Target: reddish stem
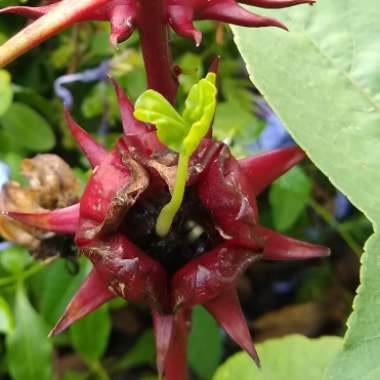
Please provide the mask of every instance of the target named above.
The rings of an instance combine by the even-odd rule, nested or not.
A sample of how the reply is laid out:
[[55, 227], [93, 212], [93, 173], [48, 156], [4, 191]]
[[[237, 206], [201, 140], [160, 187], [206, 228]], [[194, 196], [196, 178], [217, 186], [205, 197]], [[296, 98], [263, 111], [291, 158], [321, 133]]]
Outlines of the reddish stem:
[[172, 53], [169, 44], [165, 5], [166, 0], [139, 0], [139, 6], [137, 18], [137, 24], [140, 34], [140, 41], [145, 64], [148, 86], [164, 95], [171, 103], [175, 102], [176, 93], [178, 85], [176, 76], [173, 69]]

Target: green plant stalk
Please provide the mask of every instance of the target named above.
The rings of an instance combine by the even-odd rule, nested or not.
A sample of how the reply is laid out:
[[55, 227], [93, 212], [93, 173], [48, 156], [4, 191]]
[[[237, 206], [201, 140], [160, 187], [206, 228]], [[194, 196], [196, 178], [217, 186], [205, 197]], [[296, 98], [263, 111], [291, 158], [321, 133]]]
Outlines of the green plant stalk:
[[317, 214], [328, 223], [331, 227], [335, 229], [341, 237], [355, 254], [360, 258], [363, 252], [361, 247], [349, 233], [343, 228], [341, 226], [335, 219], [328, 210], [327, 210], [313, 199], [309, 199], [308, 203]]
[[47, 14], [36, 20], [0, 46], [0, 68], [3, 67], [33, 47], [46, 40], [58, 32], [70, 26], [75, 21], [78, 19], [78, 12], [84, 12], [95, 8], [105, 4], [108, 0], [99, 0], [95, 2], [92, 0], [84, 0], [80, 1], [74, 0], [69, 0], [62, 3], [59, 3], [56, 8], [52, 10]]
[[85, 361], [87, 366], [92, 373], [96, 375], [96, 377], [100, 380], [110, 380], [110, 378], [106, 370], [103, 366], [100, 361]]
[[25, 271], [19, 274], [10, 276], [0, 279], [0, 288], [3, 287], [14, 285], [20, 282], [22, 282], [43, 270], [46, 266], [52, 263], [56, 258], [57, 257], [53, 257], [53, 258], [46, 260], [42, 262], [39, 262], [33, 265]]
[[176, 214], [180, 208], [184, 197], [188, 171], [188, 167], [190, 155], [183, 153], [179, 153], [179, 160], [176, 175], [176, 181], [171, 200], [161, 211], [156, 224], [156, 234], [162, 237], [166, 236], [169, 232], [172, 224], [174, 220]]

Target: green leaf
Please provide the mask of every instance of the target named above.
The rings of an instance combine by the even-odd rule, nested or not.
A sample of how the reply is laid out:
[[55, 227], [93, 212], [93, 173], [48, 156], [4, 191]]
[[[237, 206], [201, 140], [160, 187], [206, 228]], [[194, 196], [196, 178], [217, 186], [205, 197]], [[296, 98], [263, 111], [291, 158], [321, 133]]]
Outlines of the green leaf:
[[179, 115], [169, 102], [160, 94], [153, 90], [148, 90], [143, 93], [136, 102], [134, 115], [138, 120], [151, 123], [155, 125], [157, 129], [157, 134], [161, 142], [179, 154], [179, 159], [176, 176], [176, 181], [171, 200], [162, 210], [158, 218], [156, 225], [156, 233], [162, 237], [167, 235], [170, 230], [174, 218], [180, 207], [183, 200], [188, 172], [188, 165], [191, 156], [207, 133], [211, 125], [215, 113], [217, 88], [215, 87], [216, 77], [215, 73], [209, 73], [206, 78], [201, 80], [195, 85], [191, 89], [186, 101], [183, 116]]
[[242, 157], [246, 157], [251, 149], [252, 141], [256, 139], [260, 134], [265, 125], [263, 121], [258, 119], [252, 111], [252, 105], [249, 111], [237, 99], [219, 103], [218, 104], [213, 125], [213, 137], [223, 141], [230, 145], [231, 151], [236, 158]]
[[115, 366], [114, 369], [119, 371], [146, 364], [154, 364], [156, 355], [154, 338], [152, 329], [148, 329], [139, 337], [135, 345], [129, 350], [127, 354], [118, 361]]
[[11, 78], [10, 74], [6, 71], [4, 70], [0, 70], [0, 116], [4, 114], [8, 109], [12, 103], [13, 97], [13, 92], [12, 87]]
[[43, 275], [43, 281], [41, 299], [41, 313], [51, 329], [56, 324], [72, 297], [79, 288], [90, 268], [88, 261], [81, 261], [81, 268], [79, 273], [74, 276], [68, 271], [67, 262], [63, 259], [57, 260], [46, 269]]
[[55, 136], [49, 124], [38, 113], [28, 106], [24, 104], [15, 102], [8, 108], [7, 112], [2, 115], [0, 122], [4, 129], [10, 136], [14, 144], [20, 147], [34, 151], [47, 151], [53, 148], [55, 144]]
[[326, 369], [329, 363], [334, 357], [342, 345], [342, 339], [337, 337], [324, 337], [317, 339], [309, 339], [305, 337], [297, 335], [291, 335], [286, 337], [267, 341], [256, 346], [263, 367], [259, 370], [252, 359], [245, 353], [241, 352], [229, 358], [218, 370], [212, 380], [305, 380], [321, 380]]
[[201, 79], [202, 73], [202, 61], [201, 56], [188, 52], [187, 51], [184, 55], [179, 58], [177, 62], [181, 69], [182, 75], [179, 76], [179, 81], [184, 90], [187, 94], [191, 89], [191, 87], [197, 83]]
[[269, 194], [269, 199], [271, 207], [272, 218], [276, 229], [282, 231], [289, 229], [293, 225], [304, 210], [311, 191], [311, 181], [304, 173], [300, 167], [294, 167], [294, 168], [281, 177], [272, 184]]
[[380, 238], [378, 231], [380, 219], [380, 199], [377, 185], [380, 181], [380, 72], [378, 63], [380, 59], [380, 8], [375, 0], [352, 1], [344, 0], [319, 0], [314, 7], [302, 6], [267, 13], [275, 14], [289, 26], [289, 33], [273, 30], [254, 30], [234, 28], [236, 42], [247, 64], [252, 80], [278, 114], [294, 138], [303, 148], [316, 165], [326, 174], [334, 185], [349, 197], [350, 201], [370, 218], [376, 232], [365, 245], [365, 253], [362, 258], [361, 284], [354, 302], [354, 310], [348, 322], [348, 329], [342, 351], [332, 365], [327, 378], [335, 380], [378, 379], [380, 370], [378, 355], [380, 351], [380, 292], [379, 260]]
[[215, 85], [216, 81], [216, 75], [213, 73], [209, 73], [206, 78], [201, 80], [195, 85], [194, 85], [189, 93], [185, 103], [185, 108], [183, 112], [183, 117], [187, 123], [191, 126], [190, 130], [185, 138], [183, 142], [184, 151], [190, 156], [196, 149], [201, 141], [207, 133], [212, 123], [215, 114], [217, 89]]
[[107, 121], [112, 123], [119, 118], [119, 110], [116, 95], [114, 90], [112, 86], [103, 81], [101, 81], [95, 85], [83, 100], [81, 106], [81, 110], [83, 114], [86, 118], [91, 118], [104, 115], [105, 105], [107, 108]]
[[14, 319], [8, 304], [6, 300], [2, 297], [0, 297], [0, 333], [6, 334], [10, 334], [13, 331], [14, 327]]
[[185, 107], [182, 117], [162, 95], [153, 90], [147, 90], [140, 96], [136, 102], [134, 115], [138, 120], [156, 125], [158, 136], [161, 142], [178, 153], [186, 153], [187, 157], [192, 154], [206, 134], [211, 125], [215, 113], [216, 103], [216, 95], [217, 91], [215, 85], [216, 77], [214, 73], [209, 73], [206, 78], [201, 80], [191, 88], [185, 103]]
[[47, 336], [47, 330], [42, 319], [31, 306], [21, 285], [17, 290], [15, 308], [16, 328], [7, 341], [9, 371], [13, 380], [52, 380], [52, 349], [51, 342]]
[[[215, 109], [216, 91], [215, 83], [216, 81], [216, 75], [210, 72], [205, 79], [201, 79], [197, 84], [193, 85], [189, 93], [185, 102], [185, 107], [182, 115], [185, 120], [189, 124], [193, 124], [199, 122], [204, 116], [211, 104]], [[208, 126], [210, 126], [210, 122]]]
[[209, 313], [203, 308], [198, 306], [194, 308], [192, 318], [193, 322], [190, 336], [189, 337], [189, 362], [191, 366], [200, 377], [204, 379], [211, 379], [218, 365], [222, 355], [222, 337], [220, 329], [218, 325]]
[[63, 379], [64, 380], [85, 380], [87, 378], [86, 374], [78, 373], [79, 372], [67, 371], [69, 372], [65, 372]]
[[154, 90], [147, 90], [138, 98], [135, 104], [135, 109], [134, 116], [138, 119], [144, 122], [150, 123], [156, 126], [159, 139], [163, 143], [176, 152], [180, 152], [183, 141], [187, 134], [190, 127], [185, 122], [183, 118], [163, 96]]
[[[26, 179], [21, 173], [21, 163], [23, 159], [19, 153], [11, 152], [7, 152], [2, 158], [10, 168], [11, 177], [11, 181], [12, 180], [19, 182], [22, 186], [27, 185], [27, 183]], [[13, 145], [12, 148], [14, 148]]]
[[80, 353], [86, 360], [95, 361], [101, 358], [105, 352], [108, 344], [108, 340], [111, 332], [111, 322], [108, 310], [107, 305], [104, 306], [72, 325], [70, 329], [70, 334], [71, 340], [76, 351]]
[[0, 255], [0, 263], [2, 267], [8, 272], [15, 275], [22, 273], [25, 267], [31, 263], [33, 259], [26, 249], [19, 246], [12, 246], [2, 251]]

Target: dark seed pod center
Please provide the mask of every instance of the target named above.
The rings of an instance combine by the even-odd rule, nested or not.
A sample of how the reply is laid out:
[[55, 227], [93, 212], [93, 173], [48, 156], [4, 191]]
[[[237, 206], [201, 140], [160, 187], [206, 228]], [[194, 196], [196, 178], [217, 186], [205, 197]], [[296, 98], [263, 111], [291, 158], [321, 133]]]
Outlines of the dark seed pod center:
[[169, 275], [172, 275], [194, 258], [213, 248], [217, 244], [221, 241], [212, 221], [211, 217], [199, 199], [194, 188], [190, 188], [186, 190], [185, 198], [180, 210], [177, 214], [169, 234], [163, 238], [157, 235], [155, 231], [156, 222], [159, 214], [162, 208], [171, 199], [167, 191], [148, 199], [141, 199], [129, 210], [121, 227], [122, 230], [130, 240], [155, 260], [161, 263]]

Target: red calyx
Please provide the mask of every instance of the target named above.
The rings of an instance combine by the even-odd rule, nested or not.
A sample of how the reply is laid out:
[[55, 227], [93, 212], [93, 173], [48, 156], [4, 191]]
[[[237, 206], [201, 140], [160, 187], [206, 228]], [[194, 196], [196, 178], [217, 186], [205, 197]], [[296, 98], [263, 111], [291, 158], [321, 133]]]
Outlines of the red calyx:
[[237, 161], [223, 143], [205, 138], [191, 159], [190, 170], [185, 199], [168, 236], [162, 239], [155, 234], [155, 224], [159, 212], [170, 196], [168, 190], [173, 184], [178, 157], [159, 143], [153, 129], [133, 119], [133, 107], [118, 85], [114, 83], [121, 108], [124, 134], [110, 153], [106, 151], [75, 123], [66, 110], [66, 119], [74, 137], [94, 168], [93, 172], [79, 204], [70, 208], [41, 214], [8, 213], [16, 220], [43, 229], [59, 233], [74, 234], [79, 251], [93, 262], [94, 269], [71, 302], [51, 334], [56, 334], [117, 295], [133, 302], [149, 305], [153, 315], [158, 356], [157, 365], [160, 372], [165, 374], [166, 380], [186, 380], [186, 347], [191, 318], [191, 308], [200, 303], [214, 316], [230, 337], [253, 357], [259, 363], [249, 332], [241, 311], [235, 289], [238, 278], [250, 264], [259, 259], [278, 260], [306, 259], [329, 255], [329, 249], [286, 237], [261, 226], [255, 197], [280, 175], [304, 158], [304, 153], [298, 148], [282, 149]]

